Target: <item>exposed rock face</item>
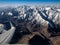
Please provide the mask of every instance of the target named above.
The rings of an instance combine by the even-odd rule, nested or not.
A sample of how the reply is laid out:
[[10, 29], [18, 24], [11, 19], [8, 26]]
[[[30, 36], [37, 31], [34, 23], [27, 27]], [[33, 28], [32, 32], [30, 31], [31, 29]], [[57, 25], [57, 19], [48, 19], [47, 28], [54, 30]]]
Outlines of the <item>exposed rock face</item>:
[[[8, 9], [9, 8], [5, 9], [3, 11], [1, 11], [1, 16], [7, 15], [4, 18], [6, 18], [7, 21], [12, 21], [14, 24], [15, 25], [16, 29], [19, 32], [19, 34], [22, 33], [23, 35], [21, 39], [19, 39], [18, 43], [20, 43], [20, 44], [22, 43], [25, 44], [26, 43], [29, 44], [29, 40], [34, 38], [35, 36], [38, 35], [37, 37], [40, 37], [42, 39], [42, 43], [43, 43], [43, 39], [44, 41], [48, 41], [45, 43], [45, 45], [48, 45], [48, 42], [54, 45], [58, 45], [60, 41], [59, 39], [60, 39], [59, 36], [60, 36], [60, 11], [59, 8], [56, 7], [20, 6], [16, 8], [10, 8]], [[1, 17], [0, 20], [4, 19]], [[4, 22], [3, 20], [2, 22]], [[26, 35], [25, 33], [27, 33]], [[43, 45], [43, 44], [40, 44]], [[9, 10], [9, 9], [11, 9]], [[7, 10], [5, 11], [5, 10]], [[30, 33], [28, 34], [28, 33]], [[30, 37], [30, 36], [32, 36]], [[56, 39], [58, 39], [56, 40]], [[25, 41], [25, 40], [27, 40]], [[4, 11], [4, 12], [3, 12]], [[6, 18], [7, 17], [7, 18]], [[8, 18], [9, 17], [9, 18]], [[2, 19], [1, 18], [2, 18]], [[17, 33], [17, 32], [16, 32]], [[24, 34], [23, 33], [24, 33]], [[58, 36], [58, 37], [57, 37]], [[35, 40], [35, 39], [34, 39]], [[41, 42], [41, 41], [40, 41]], [[57, 43], [58, 43], [58, 44]]]

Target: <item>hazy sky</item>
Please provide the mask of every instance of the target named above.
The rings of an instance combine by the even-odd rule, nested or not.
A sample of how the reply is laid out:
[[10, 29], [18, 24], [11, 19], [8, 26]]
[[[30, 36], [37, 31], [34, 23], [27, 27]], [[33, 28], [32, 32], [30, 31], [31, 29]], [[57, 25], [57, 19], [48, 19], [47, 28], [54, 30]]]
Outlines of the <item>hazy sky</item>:
[[11, 2], [9, 3], [14, 2], [34, 2], [32, 3], [39, 2], [46, 2], [44, 3], [48, 2], [59, 3], [60, 3], [60, 0], [0, 0], [0, 4], [2, 2], [7, 2], [5, 3]]
[[38, 4], [36, 5], [40, 4], [44, 4], [42, 5], [47, 4], [60, 4], [60, 0], [0, 0], [0, 5], [3, 4], [29, 4], [27, 3], [32, 4]]

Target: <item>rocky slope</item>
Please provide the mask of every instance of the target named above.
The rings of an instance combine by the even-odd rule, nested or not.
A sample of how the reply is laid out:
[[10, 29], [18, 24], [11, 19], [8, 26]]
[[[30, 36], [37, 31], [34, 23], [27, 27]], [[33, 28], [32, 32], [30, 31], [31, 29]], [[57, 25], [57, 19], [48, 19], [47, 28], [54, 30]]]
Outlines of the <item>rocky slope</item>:
[[[45, 44], [48, 45], [48, 42], [54, 45], [59, 45], [60, 40], [59, 40], [60, 38], [59, 38], [60, 37], [60, 8], [57, 8], [57, 7], [50, 7], [50, 6], [46, 6], [46, 7], [40, 7], [40, 6], [26, 6], [25, 4], [24, 6], [19, 6], [15, 8], [9, 8], [9, 7], [8, 8], [4, 8], [2, 9], [2, 8], [0, 8], [0, 22], [6, 24], [6, 22], [12, 21], [13, 24], [14, 24], [15, 27], [16, 27], [16, 32], [15, 33], [17, 33], [14, 37], [17, 38], [21, 33], [23, 36], [21, 37], [22, 38], [17, 41], [18, 43], [23, 43], [24, 44], [24, 43], [28, 43], [30, 39], [33, 39], [33, 37], [36, 38], [36, 35], [39, 35], [37, 37], [39, 37], [42, 38], [42, 40], [40, 39], [40, 40], [38, 39], [41, 42], [42, 41], [42, 44], [41, 45], [45, 45], [43, 44], [44, 43], [43, 40], [47, 42]], [[25, 42], [25, 37], [28, 40]], [[17, 37], [15, 37], [15, 36], [18, 35]], [[30, 36], [32, 37], [30, 38]], [[58, 39], [57, 41], [56, 39]], [[31, 35], [31, 34], [33, 34]], [[55, 38], [57, 38], [55, 39]], [[21, 42], [21, 41], [23, 41]], [[17, 33], [18, 32], [18, 33]], [[29, 36], [30, 35], [30, 36]], [[35, 39], [34, 39], [35, 40]], [[40, 40], [41, 40], [41, 41]], [[33, 44], [34, 44], [34, 43]], [[36, 44], [37, 44], [37, 43]]]

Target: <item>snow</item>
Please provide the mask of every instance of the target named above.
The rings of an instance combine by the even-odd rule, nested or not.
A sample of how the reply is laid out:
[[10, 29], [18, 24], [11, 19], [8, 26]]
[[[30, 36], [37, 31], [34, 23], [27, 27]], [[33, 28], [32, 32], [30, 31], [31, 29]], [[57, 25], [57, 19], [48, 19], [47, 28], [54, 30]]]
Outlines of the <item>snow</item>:
[[50, 7], [46, 7], [45, 10], [50, 10], [51, 8]]
[[58, 9], [56, 10], [60, 12], [60, 9]]
[[1, 15], [4, 15], [4, 12], [2, 12]]
[[13, 14], [10, 12], [8, 12], [8, 15], [12, 16]]

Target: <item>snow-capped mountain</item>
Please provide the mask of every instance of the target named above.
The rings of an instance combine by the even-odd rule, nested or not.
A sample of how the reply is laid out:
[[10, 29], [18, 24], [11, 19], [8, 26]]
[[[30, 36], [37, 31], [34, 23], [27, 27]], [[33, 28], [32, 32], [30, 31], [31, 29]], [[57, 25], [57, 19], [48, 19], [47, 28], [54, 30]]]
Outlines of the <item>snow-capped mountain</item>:
[[[16, 38], [19, 38], [19, 35], [21, 37], [20, 35], [23, 35], [22, 37], [24, 37], [23, 39], [25, 39], [25, 37], [24, 36], [27, 34], [27, 35], [30, 35], [31, 36], [31, 35], [38, 35], [41, 36], [45, 40], [46, 39], [46, 40], [49, 40], [50, 43], [51, 43], [50, 40], [54, 40], [54, 37], [53, 36], [56, 36], [57, 37], [57, 36], [60, 36], [60, 7], [56, 7], [54, 6], [52, 7], [52, 6], [45, 6], [44, 8], [43, 6], [27, 6], [27, 5], [24, 5], [24, 6], [18, 6], [18, 7], [14, 7], [12, 8], [12, 7], [3, 7], [2, 8], [0, 7], [0, 22], [1, 24], [0, 24], [0, 34], [4, 34], [2, 33], [3, 30], [7, 30], [7, 31], [10, 30], [11, 26], [10, 26], [10, 21], [14, 26], [16, 30], [14, 30], [15, 31], [14, 37], [13, 38], [14, 38], [14, 40], [12, 39], [12, 42], [11, 43], [14, 43], [14, 42], [16, 43], [15, 40], [16, 40]], [[10, 33], [14, 31], [8, 32]], [[49, 38], [53, 37], [52, 39]], [[28, 36], [25, 36], [29, 38]], [[2, 24], [4, 24], [2, 25]], [[3, 25], [5, 25], [3, 26]], [[5, 28], [3, 29], [3, 28]], [[2, 26], [2, 27], [1, 27]], [[32, 36], [33, 37], [33, 36]], [[40, 38], [40, 37], [39, 37]], [[21, 40], [21, 39], [20, 39]], [[19, 41], [20, 42], [20, 41]], [[54, 42], [54, 41], [53, 42]], [[39, 43], [40, 43], [40, 42]]]
[[[19, 6], [15, 8], [10, 8], [12, 7], [8, 8], [4, 8], [2, 9], [1, 7], [0, 11], [0, 15], [3, 16], [4, 15], [8, 16], [12, 16], [14, 17], [10, 20], [14, 19], [13, 20], [17, 19], [15, 20], [20, 20], [20, 21], [20, 23], [22, 19], [23, 22], [22, 23], [25, 22], [31, 22], [33, 24], [35, 21], [35, 24], [33, 25], [39, 24], [39, 25], [43, 25], [43, 27], [46, 23], [48, 26], [48, 24], [53, 28], [57, 28], [58, 26], [56, 25], [59, 25], [60, 27], [60, 9], [56, 7], [48, 7], [50, 6], [46, 7], [34, 6], [29, 6], [23, 5], [25, 6]], [[18, 22], [19, 22], [19, 21], [15, 21]], [[8, 17], [8, 19], [9, 19], [9, 18]]]

